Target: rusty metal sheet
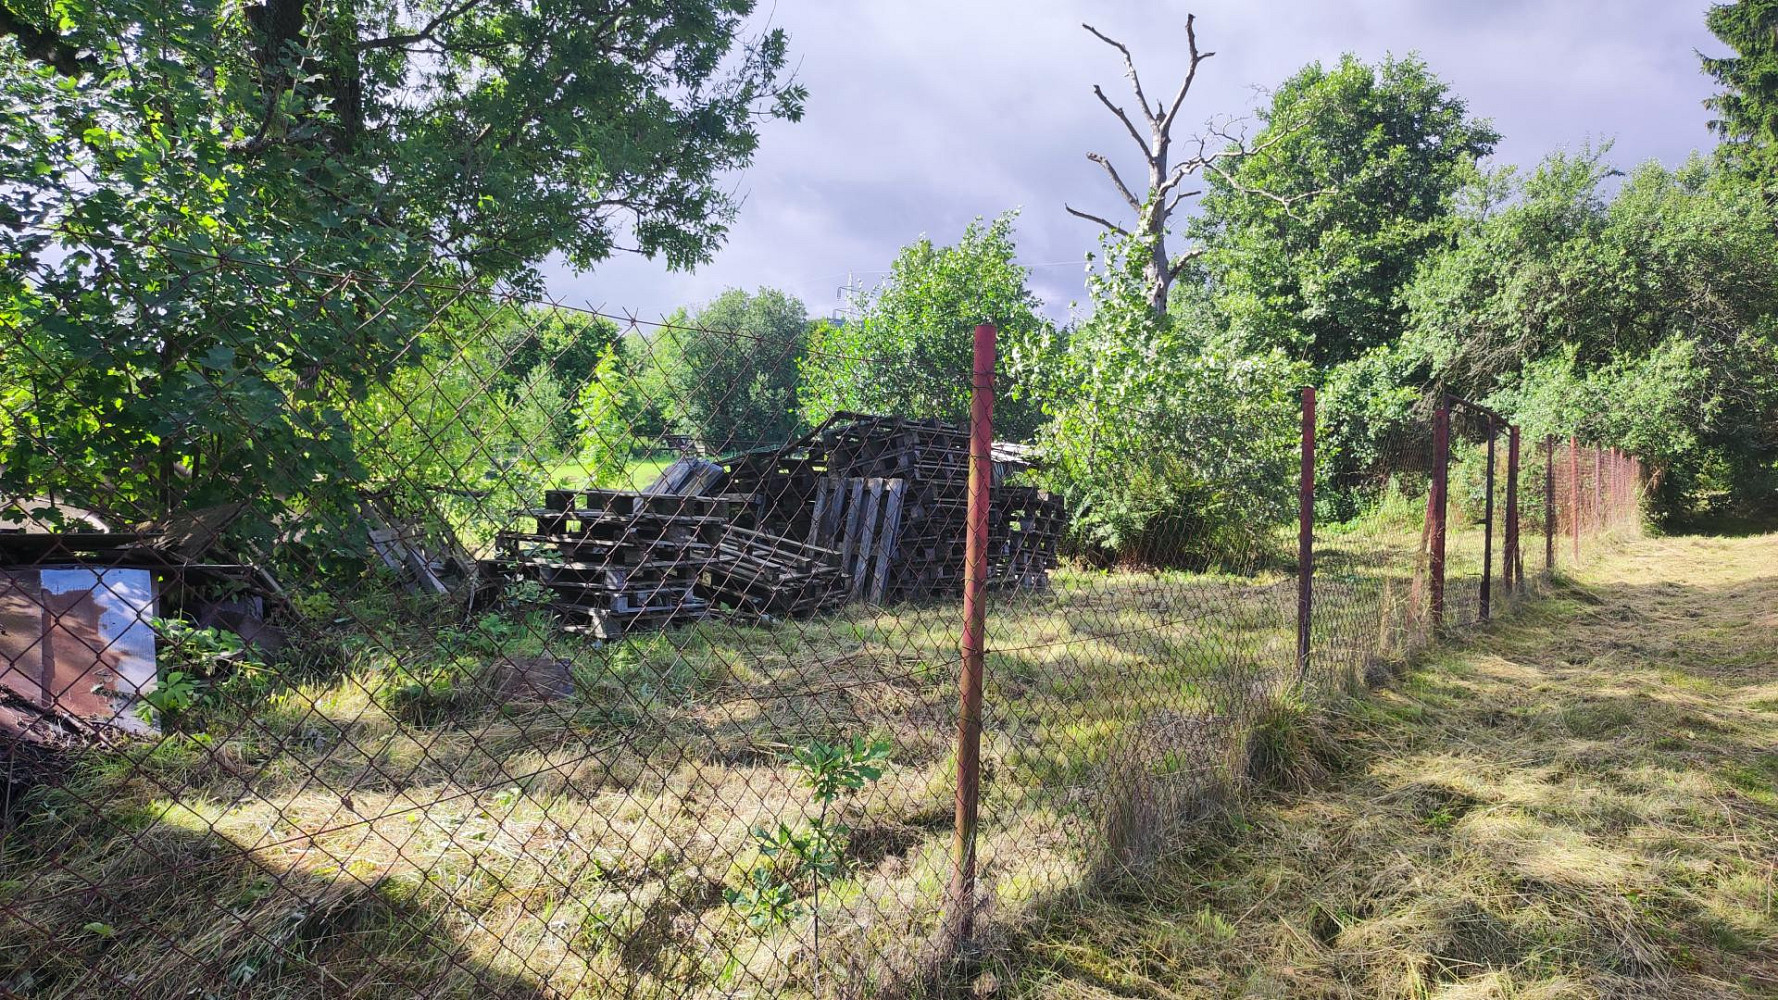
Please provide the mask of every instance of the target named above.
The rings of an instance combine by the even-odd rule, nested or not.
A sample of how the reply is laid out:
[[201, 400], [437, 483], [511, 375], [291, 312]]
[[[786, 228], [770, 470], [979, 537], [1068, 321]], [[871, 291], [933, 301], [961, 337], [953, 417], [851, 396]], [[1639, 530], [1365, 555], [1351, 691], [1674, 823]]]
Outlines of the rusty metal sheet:
[[[154, 580], [150, 570], [131, 568], [70, 566], [0, 570], [0, 683], [14, 698], [56, 715], [141, 733], [152, 729], [134, 708], [141, 694], [152, 690], [156, 680], [155, 633], [151, 623], [155, 614]], [[0, 714], [0, 727], [18, 729], [21, 725], [15, 713]]]

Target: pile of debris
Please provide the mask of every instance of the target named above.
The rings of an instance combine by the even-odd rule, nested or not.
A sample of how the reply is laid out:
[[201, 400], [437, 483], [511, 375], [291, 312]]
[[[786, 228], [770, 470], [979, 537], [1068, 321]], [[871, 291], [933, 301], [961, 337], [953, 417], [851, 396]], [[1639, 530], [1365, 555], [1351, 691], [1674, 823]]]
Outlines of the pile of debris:
[[[500, 533], [491, 570], [509, 580], [531, 579], [554, 591], [557, 608], [594, 633], [609, 638], [641, 625], [659, 625], [724, 607], [760, 615], [808, 615], [852, 601], [876, 603], [960, 596], [964, 582], [969, 461], [967, 432], [940, 421], [840, 412], [819, 427], [779, 448], [747, 451], [716, 462], [689, 456], [671, 465], [645, 491], [550, 491], [542, 509], [522, 512], [537, 521], [536, 531]], [[990, 588], [1045, 589], [1067, 521], [1060, 500], [1034, 487], [1008, 485], [1006, 480], [1030, 466], [1030, 457], [1017, 445], [995, 446], [989, 546]]]
[[696, 591], [730, 523], [729, 502], [707, 497], [602, 490], [549, 490], [542, 507], [521, 512], [534, 521], [535, 531], [497, 533], [493, 569], [511, 579], [533, 580], [553, 592], [555, 609], [567, 616], [571, 627], [605, 638], [616, 637], [642, 624], [661, 625], [679, 616], [702, 616], [709, 602]]

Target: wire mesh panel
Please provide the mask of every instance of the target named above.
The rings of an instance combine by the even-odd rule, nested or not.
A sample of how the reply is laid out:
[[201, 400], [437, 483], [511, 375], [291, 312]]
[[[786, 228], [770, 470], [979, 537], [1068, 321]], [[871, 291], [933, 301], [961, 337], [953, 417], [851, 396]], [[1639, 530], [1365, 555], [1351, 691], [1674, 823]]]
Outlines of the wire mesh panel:
[[[5, 379], [8, 505], [22, 531], [4, 534], [7, 760], [14, 774], [0, 856], [0, 983], [33, 996], [208, 995], [834, 995], [903, 987], [929, 965], [951, 863], [951, 765], [966, 454], [960, 432], [941, 423], [851, 413], [801, 421], [768, 384], [798, 363], [895, 365], [895, 360], [812, 357], [799, 338], [626, 320], [469, 290], [134, 246], [91, 261], [80, 288], [38, 284], [34, 314], [7, 321]], [[129, 330], [66, 329], [74, 294], [134, 301]], [[296, 322], [353, 363], [276, 339], [279, 322]], [[175, 285], [144, 289], [124, 261], [149, 257]]]
[[1309, 677], [1326, 689], [1337, 690], [1368, 676], [1375, 680], [1377, 668], [1399, 661], [1420, 646], [1429, 634], [1431, 517], [1429, 507], [1435, 457], [1433, 407], [1423, 405], [1361, 453], [1354, 448], [1341, 455], [1324, 450], [1317, 472], [1313, 532], [1312, 624]]
[[[1305, 413], [1294, 370], [1199, 357], [1164, 371], [1138, 363], [1157, 344], [1075, 343], [1058, 376], [1032, 383], [956, 358], [851, 356], [811, 344], [800, 312], [771, 301], [729, 325], [651, 322], [408, 276], [327, 272], [265, 256], [121, 243], [20, 277], [17, 313], [0, 318], [0, 741], [7, 777], [0, 841], [0, 991], [32, 996], [853, 996], [919, 993], [1069, 893], [1147, 869], [1228, 793], [1255, 781], [1292, 780], [1291, 720], [1432, 636], [1439, 599], [1449, 625], [1479, 618], [1483, 582], [1507, 590], [1506, 532], [1516, 509], [1523, 560], [1542, 568], [1524, 535], [1552, 509], [1557, 566], [1636, 525], [1641, 467], [1620, 453], [1556, 446], [1514, 479], [1500, 421], [1422, 405], [1356, 449], [1352, 429]], [[837, 371], [908, 386], [921, 397], [898, 412], [866, 412], [796, 387]], [[1304, 432], [1321, 426], [1345, 447], [1317, 452]]]
[[[1068, 520], [1060, 558], [1043, 587], [997, 589], [989, 606], [978, 906], [995, 915], [1024, 919], [1077, 889], [1151, 867], [1220, 796], [1246, 776], [1249, 734], [1291, 691], [1296, 675], [1294, 545], [1300, 417], [1296, 387], [1232, 365], [1165, 386], [1120, 385], [1089, 372], [1052, 391], [1053, 423], [1038, 437], [1040, 464], [1015, 474], [1011, 482], [1055, 494]], [[1108, 343], [1089, 352], [1097, 371], [1117, 370], [1117, 352], [1139, 347]]]

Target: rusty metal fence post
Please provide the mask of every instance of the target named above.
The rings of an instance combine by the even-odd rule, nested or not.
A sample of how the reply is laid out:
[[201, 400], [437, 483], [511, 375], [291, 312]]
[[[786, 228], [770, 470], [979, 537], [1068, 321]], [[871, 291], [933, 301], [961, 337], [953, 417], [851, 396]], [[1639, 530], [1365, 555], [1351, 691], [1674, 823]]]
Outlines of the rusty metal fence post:
[[1508, 450], [1506, 495], [1505, 536], [1503, 553], [1505, 590], [1508, 595], [1514, 594], [1519, 588], [1522, 576], [1522, 566], [1520, 558], [1520, 534], [1519, 509], [1517, 488], [1518, 484], [1520, 453], [1520, 429], [1516, 424], [1508, 428]]
[[1479, 620], [1488, 621], [1491, 614], [1495, 480], [1497, 424], [1491, 416], [1488, 423], [1486, 455], [1484, 517], [1484, 548], [1479, 597]]
[[1593, 534], [1606, 531], [1606, 506], [1600, 486], [1604, 480], [1600, 479], [1600, 457], [1607, 453], [1605, 449], [1593, 444]]
[[1429, 580], [1430, 600], [1429, 605], [1430, 619], [1434, 628], [1443, 624], [1445, 608], [1446, 529], [1449, 452], [1450, 407], [1448, 402], [1442, 399], [1435, 415], [1433, 447], [1433, 463], [1432, 480], [1428, 500], [1428, 520], [1430, 529]]
[[966, 550], [957, 743], [957, 773], [954, 826], [952, 883], [949, 896], [948, 943], [953, 951], [972, 936], [976, 869], [976, 842], [980, 789], [980, 755], [986, 612], [985, 603], [988, 568], [988, 535], [992, 473], [992, 420], [997, 331], [993, 324], [980, 324], [974, 330]]
[[1573, 564], [1578, 567], [1580, 560], [1581, 519], [1580, 510], [1579, 457], [1576, 437], [1571, 435], [1569, 439], [1568, 457], [1569, 473], [1569, 511], [1572, 557]]
[[1555, 564], [1556, 504], [1555, 477], [1555, 464], [1556, 438], [1552, 435], [1548, 435], [1545, 442], [1546, 462], [1544, 489], [1544, 533], [1545, 563], [1544, 570], [1546, 574], [1553, 573]]
[[1302, 390], [1301, 439], [1301, 462], [1299, 480], [1299, 507], [1297, 635], [1298, 686], [1305, 684], [1309, 670], [1313, 589], [1313, 542], [1316, 432], [1316, 389], [1310, 385]]

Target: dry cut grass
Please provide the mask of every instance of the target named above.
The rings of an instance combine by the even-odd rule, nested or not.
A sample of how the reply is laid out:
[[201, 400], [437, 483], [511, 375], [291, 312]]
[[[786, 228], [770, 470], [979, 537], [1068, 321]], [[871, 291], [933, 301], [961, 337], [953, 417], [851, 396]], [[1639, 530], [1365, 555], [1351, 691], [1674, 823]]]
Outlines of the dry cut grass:
[[1141, 881], [1075, 897], [1030, 926], [1024, 942], [985, 964], [972, 986], [976, 996], [1067, 998], [1134, 997], [1692, 998], [1778, 997], [1778, 535], [1643, 540], [1582, 567], [1547, 600], [1524, 606], [1456, 648], [1434, 651], [1400, 686], [1349, 702], [1330, 723], [1343, 752], [1330, 761], [1340, 772], [1318, 790], [1266, 796], [1210, 822]]
[[[0, 986], [36, 997], [170, 996], [241, 991], [256, 997], [870, 995], [915, 989], [928, 972], [950, 877], [959, 610], [953, 605], [861, 607], [805, 621], [748, 624], [719, 620], [609, 644], [564, 634], [540, 614], [496, 614], [467, 625], [409, 598], [359, 599], [313, 610], [336, 621], [309, 642], [311, 663], [289, 663], [267, 690], [244, 689], [181, 720], [181, 735], [84, 757], [32, 795], [17, 826], [0, 835]], [[1283, 569], [1250, 569], [1242, 574], [1060, 571], [1050, 592], [995, 596], [990, 614], [977, 927], [989, 951], [1015, 939], [1033, 915], [1072, 905], [1088, 887], [1151, 874], [1216, 800], [1257, 773], [1302, 782], [1316, 775], [1294, 763], [1305, 699], [1287, 694], [1295, 677], [1294, 581]], [[1411, 645], [1418, 532], [1381, 521], [1325, 540], [1310, 698], [1345, 689], [1373, 659]], [[836, 804], [833, 819], [851, 830], [834, 880], [795, 879], [786, 918], [754, 926], [733, 896], [766, 863], [757, 831], [808, 826], [821, 812], [785, 758], [794, 747], [861, 737], [890, 744], [885, 775]], [[1453, 536], [1454, 581], [1480, 550], [1479, 531]], [[570, 695], [545, 701], [523, 682], [554, 671]]]

